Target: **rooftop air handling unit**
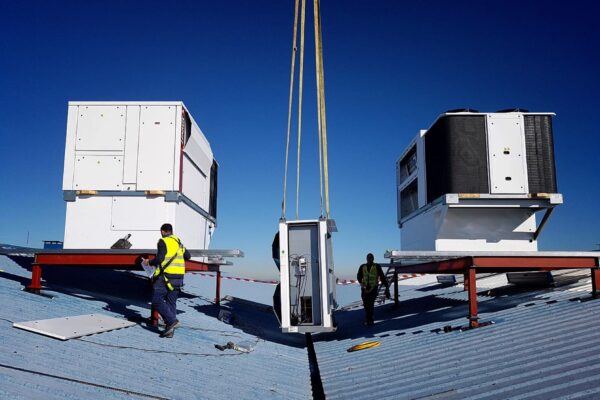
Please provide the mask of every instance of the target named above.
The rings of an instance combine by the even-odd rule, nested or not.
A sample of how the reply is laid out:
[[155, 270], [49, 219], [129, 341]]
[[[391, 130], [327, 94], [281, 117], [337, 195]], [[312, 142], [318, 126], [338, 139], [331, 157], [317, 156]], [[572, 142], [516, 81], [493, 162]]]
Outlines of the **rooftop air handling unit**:
[[64, 166], [63, 190], [66, 203], [66, 215], [64, 249], [108, 249], [119, 239], [131, 234], [129, 240], [133, 249], [154, 249], [159, 236], [158, 230], [163, 223], [171, 223], [177, 235], [181, 236], [189, 249], [207, 249], [216, 224], [217, 186], [217, 164], [208, 141], [182, 102], [70, 102], [68, 108], [67, 131]]
[[[396, 164], [397, 176], [398, 222], [401, 229], [401, 249], [405, 251], [536, 251], [538, 236], [555, 206], [562, 203], [562, 195], [557, 193], [552, 124], [553, 113], [535, 113], [520, 109], [483, 113], [471, 110], [456, 110], [441, 114], [429, 129], [421, 131], [402, 154]], [[540, 224], [536, 224], [536, 213], [544, 211]]]

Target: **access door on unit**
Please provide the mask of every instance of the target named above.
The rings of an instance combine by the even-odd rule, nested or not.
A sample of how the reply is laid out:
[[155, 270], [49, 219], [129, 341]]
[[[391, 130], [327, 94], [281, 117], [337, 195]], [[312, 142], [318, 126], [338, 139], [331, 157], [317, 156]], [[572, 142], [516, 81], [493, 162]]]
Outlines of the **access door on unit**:
[[524, 136], [523, 131], [523, 119], [521, 114], [506, 113], [508, 114], [487, 114], [488, 151], [490, 174], [490, 193], [495, 194], [520, 194], [528, 192], [527, 177], [527, 171]]
[[321, 301], [319, 287], [320, 276], [319, 269], [318, 224], [299, 224], [289, 226], [288, 233], [288, 246], [289, 268], [291, 320], [291, 325], [313, 324], [320, 325], [322, 321], [320, 310]]

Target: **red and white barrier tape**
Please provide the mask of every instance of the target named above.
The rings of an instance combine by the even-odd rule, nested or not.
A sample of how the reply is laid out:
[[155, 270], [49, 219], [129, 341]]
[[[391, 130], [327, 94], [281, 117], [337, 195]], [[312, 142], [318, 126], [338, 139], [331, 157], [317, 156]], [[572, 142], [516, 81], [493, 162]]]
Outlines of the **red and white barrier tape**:
[[[249, 282], [256, 283], [263, 283], [268, 284], [275, 285], [279, 283], [279, 281], [273, 280], [262, 280], [246, 278], [237, 277], [221, 276], [222, 279], [227, 279], [232, 280]], [[353, 280], [337, 279], [337, 285], [357, 285], [359, 284], [358, 280]], [[425, 275], [426, 274], [416, 274], [404, 274], [398, 275], [398, 281], [412, 278]], [[192, 274], [204, 276], [209, 277], [215, 277], [214, 274], [198, 272], [191, 272]]]
[[[418, 274], [412, 273], [414, 274], [399, 274], [398, 277], [398, 281], [403, 280], [410, 279], [416, 277], [426, 275], [424, 274]], [[338, 285], [346, 285], [359, 284], [359, 280], [346, 280], [338, 279], [337, 282]]]
[[[272, 280], [262, 280], [246, 278], [234, 277], [225, 276], [221, 276], [222, 279], [227, 279], [232, 280], [249, 282], [258, 283], [262, 283], [275, 285], [279, 283], [278, 281]], [[200, 272], [191, 272], [192, 274], [210, 277], [215, 277], [215, 275], [213, 274], [204, 273]]]

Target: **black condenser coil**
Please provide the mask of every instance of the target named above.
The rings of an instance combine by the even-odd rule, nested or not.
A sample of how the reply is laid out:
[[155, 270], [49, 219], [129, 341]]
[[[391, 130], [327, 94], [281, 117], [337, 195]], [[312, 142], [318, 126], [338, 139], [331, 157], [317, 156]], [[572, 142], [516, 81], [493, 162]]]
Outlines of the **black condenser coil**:
[[548, 115], [524, 115], [524, 119], [526, 150], [527, 169], [529, 190], [530, 193], [557, 193], [557, 187], [555, 165], [552, 123], [552, 116]]
[[425, 135], [427, 190], [427, 199], [428, 203], [447, 193], [489, 193], [486, 127], [485, 115], [444, 115], [438, 119]]

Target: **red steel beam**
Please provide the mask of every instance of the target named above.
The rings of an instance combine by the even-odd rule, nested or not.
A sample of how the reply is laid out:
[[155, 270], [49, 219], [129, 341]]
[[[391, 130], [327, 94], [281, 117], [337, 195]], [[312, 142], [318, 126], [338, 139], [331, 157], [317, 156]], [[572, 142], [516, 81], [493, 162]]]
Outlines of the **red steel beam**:
[[447, 274], [464, 273], [467, 268], [473, 266], [473, 261], [472, 257], [463, 257], [461, 258], [438, 261], [409, 265], [401, 265], [397, 266], [391, 265], [397, 272], [406, 273], [430, 273]]
[[467, 273], [465, 274], [465, 278], [468, 279], [468, 290], [469, 312], [469, 316], [468, 316], [470, 328], [478, 328], [478, 307], [477, 300], [476, 277], [476, 272], [475, 268], [469, 268]]
[[26, 288], [27, 291], [30, 291], [38, 294], [41, 289], [41, 266], [37, 264], [33, 264], [32, 267], [32, 276], [31, 283]]
[[218, 306], [220, 303], [220, 296], [221, 277], [221, 273], [219, 270], [216, 274], [216, 297], [215, 302]]
[[151, 312], [150, 321], [150, 325], [154, 327], [158, 327], [159, 320], [160, 316], [157, 309], [153, 306], [151, 306]]
[[[514, 256], [475, 256], [439, 261], [434, 261], [420, 264], [392, 266], [396, 275], [399, 272], [408, 273], [464, 274], [464, 289], [468, 291], [469, 307], [469, 324], [471, 328], [478, 328], [478, 313], [476, 279], [476, 269], [481, 269], [487, 272], [506, 272], [524, 270], [542, 270], [549, 271], [559, 269], [572, 269], [591, 268], [592, 294], [595, 298], [600, 297], [600, 272], [599, 259], [595, 257], [558, 257]], [[397, 302], [396, 292], [394, 301]]]
[[475, 256], [472, 263], [479, 269], [495, 268], [504, 269], [537, 269], [546, 270], [563, 269], [590, 268], [596, 267], [597, 259], [593, 257], [521, 257], [517, 256], [513, 257], [481, 256]]
[[398, 278], [398, 274], [397, 270], [394, 270], [394, 276], [393, 274], [394, 284], [394, 306], [397, 307], [399, 306], [399, 295]]
[[[153, 255], [133, 254], [122, 253], [116, 254], [80, 253], [72, 253], [66, 254], [62, 253], [37, 253], [32, 266], [32, 276], [31, 283], [26, 288], [27, 290], [35, 293], [39, 293], [41, 289], [42, 266], [61, 266], [68, 267], [101, 268], [119, 270], [143, 270], [140, 264], [142, 258], [153, 258]], [[216, 282], [216, 303], [220, 304], [220, 292], [221, 274], [219, 265], [211, 265], [201, 262], [190, 260], [185, 261], [186, 271], [208, 271], [217, 273]], [[152, 306], [150, 319], [152, 326], [158, 326], [159, 315], [156, 309]]]
[[600, 297], [600, 268], [596, 267], [591, 269], [592, 287], [592, 295], [595, 299], [596, 298]]
[[[143, 270], [140, 264], [142, 257], [152, 259], [154, 255], [132, 254], [101, 254], [77, 253], [73, 254], [47, 253], [38, 253], [35, 257], [35, 264], [42, 266], [72, 266], [81, 267], [104, 268], [119, 270]], [[219, 265], [213, 265], [191, 260], [186, 260], [186, 271], [208, 271], [215, 272], [220, 271]]]

